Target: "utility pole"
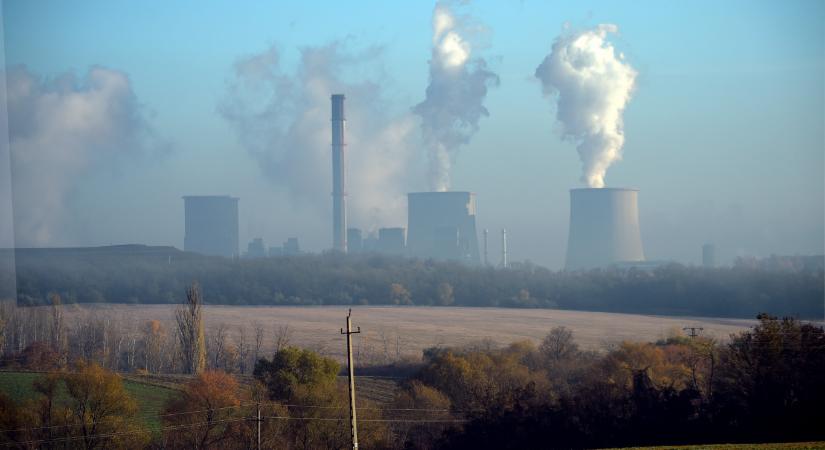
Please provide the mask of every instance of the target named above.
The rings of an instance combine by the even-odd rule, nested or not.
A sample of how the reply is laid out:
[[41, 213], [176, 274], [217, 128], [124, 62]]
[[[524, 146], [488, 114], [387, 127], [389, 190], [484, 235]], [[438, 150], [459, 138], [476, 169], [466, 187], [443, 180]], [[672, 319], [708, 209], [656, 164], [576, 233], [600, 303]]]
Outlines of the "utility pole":
[[358, 449], [355, 398], [355, 383], [353, 359], [352, 346], [352, 334], [357, 334], [361, 332], [360, 327], [357, 327], [357, 331], [352, 331], [351, 318], [351, 309], [350, 307], [346, 320], [346, 332], [341, 328], [341, 334], [346, 334], [347, 344], [348, 370], [349, 388], [350, 421], [352, 448], [354, 450]]
[[261, 413], [260, 402], [258, 402], [257, 405], [257, 450], [261, 450]]
[[683, 331], [689, 331], [688, 335], [691, 339], [695, 338], [703, 331], [703, 327], [685, 327], [684, 326]]

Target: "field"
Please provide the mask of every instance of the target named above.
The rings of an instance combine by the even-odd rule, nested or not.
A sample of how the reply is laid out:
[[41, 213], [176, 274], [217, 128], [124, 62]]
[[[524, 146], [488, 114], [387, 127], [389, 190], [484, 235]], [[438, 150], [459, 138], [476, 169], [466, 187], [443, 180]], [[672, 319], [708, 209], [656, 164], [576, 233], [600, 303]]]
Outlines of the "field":
[[[526, 339], [538, 342], [554, 326], [565, 326], [572, 330], [579, 345], [586, 349], [603, 350], [624, 340], [653, 341], [685, 327], [703, 327], [702, 334], [725, 341], [730, 334], [746, 329], [755, 322], [750, 320], [684, 317], [669, 317], [560, 310], [453, 307], [385, 307], [366, 306], [353, 308], [353, 326], [361, 326], [362, 333], [354, 338], [356, 356], [362, 361], [394, 360], [400, 357], [417, 358], [425, 348], [436, 346], [459, 346], [488, 340], [499, 345]], [[278, 328], [288, 327], [291, 344], [313, 349], [340, 360], [344, 358], [345, 344], [339, 330], [345, 325], [346, 307], [233, 306], [206, 306], [203, 312], [208, 332], [221, 324], [228, 326], [229, 335], [236, 335], [243, 327], [249, 340], [253, 339], [255, 326], [260, 324], [265, 329], [264, 352], [273, 351]], [[138, 305], [100, 304], [67, 306], [66, 319], [71, 324], [74, 318], [90, 315], [103, 319], [120, 321], [125, 327], [136, 330], [148, 320], [160, 320], [167, 330], [174, 330], [174, 305]]]
[[[158, 415], [161, 411], [166, 400], [175, 392], [171, 389], [128, 379], [123, 381], [125, 390], [138, 402], [139, 411], [138, 415], [144, 419], [146, 426], [155, 427], [159, 425]], [[43, 374], [34, 372], [0, 372], [0, 391], [19, 402], [31, 398], [36, 395], [32, 387], [32, 382]], [[62, 391], [58, 396], [59, 400], [65, 400], [66, 392]]]

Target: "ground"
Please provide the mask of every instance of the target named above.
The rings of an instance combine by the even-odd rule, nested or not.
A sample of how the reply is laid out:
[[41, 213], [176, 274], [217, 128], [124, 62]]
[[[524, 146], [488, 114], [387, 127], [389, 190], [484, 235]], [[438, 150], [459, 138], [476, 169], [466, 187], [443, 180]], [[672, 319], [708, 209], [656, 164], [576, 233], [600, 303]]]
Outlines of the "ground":
[[[357, 364], [387, 362], [401, 357], [419, 358], [423, 349], [434, 346], [456, 346], [478, 342], [486, 339], [502, 346], [524, 338], [538, 342], [555, 326], [564, 326], [571, 329], [577, 342], [586, 349], [601, 350], [625, 340], [654, 341], [684, 327], [702, 327], [704, 335], [726, 340], [730, 334], [743, 330], [754, 324], [752, 320], [687, 317], [670, 317], [543, 309], [397, 306], [393, 307], [361, 306], [352, 309], [353, 326], [360, 326], [362, 333], [353, 337]], [[288, 325], [292, 344], [314, 350], [344, 362], [346, 343], [339, 331], [345, 324], [347, 308], [332, 306], [306, 307], [280, 306], [209, 306], [204, 308], [207, 332], [219, 324], [228, 325], [230, 335], [236, 335], [241, 327], [245, 327], [248, 341], [254, 336], [254, 326], [259, 323], [265, 330], [264, 350], [267, 355], [274, 349], [276, 329]], [[121, 321], [123, 326], [136, 332], [148, 320], [160, 320], [168, 331], [174, 330], [174, 305], [143, 305], [95, 304], [91, 305], [66, 305], [66, 320], [70, 323], [76, 318], [93, 315]]]
[[[138, 415], [145, 420], [146, 426], [154, 428], [160, 425], [158, 416], [161, 412], [166, 401], [175, 391], [169, 388], [130, 379], [124, 379], [124, 388], [138, 402], [139, 410]], [[2, 371], [0, 375], [0, 392], [4, 392], [17, 402], [36, 396], [31, 383], [44, 374], [36, 372], [8, 372]], [[65, 398], [65, 391], [58, 396]]]

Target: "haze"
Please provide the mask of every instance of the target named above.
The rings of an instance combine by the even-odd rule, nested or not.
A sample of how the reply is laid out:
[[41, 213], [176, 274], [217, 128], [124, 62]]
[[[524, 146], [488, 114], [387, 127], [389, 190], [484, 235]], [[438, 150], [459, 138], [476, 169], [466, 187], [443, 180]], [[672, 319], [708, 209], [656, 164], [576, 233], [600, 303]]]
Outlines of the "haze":
[[[823, 254], [825, 227], [825, 4], [818, 1], [700, 2], [499, 2], [445, 3], [456, 23], [440, 22], [436, 4], [369, 2], [317, 4], [139, 3], [32, 1], [2, 2], [9, 123], [4, 146], [11, 140], [11, 166], [8, 151], [2, 153], [2, 247], [86, 246], [131, 243], [183, 247], [183, 195], [227, 194], [240, 198], [240, 243], [259, 237], [271, 246], [297, 235], [306, 251], [330, 249], [331, 191], [329, 153], [329, 94], [347, 94], [350, 225], [368, 230], [406, 224], [406, 193], [446, 187], [477, 193], [478, 229], [508, 230], [510, 260], [528, 260], [557, 270], [564, 265], [569, 209], [569, 189], [585, 186], [576, 141], [564, 137], [570, 125], [559, 121], [555, 99], [544, 96], [536, 71], [559, 37], [609, 24], [619, 30], [606, 38], [636, 74], [631, 96], [622, 110], [623, 157], [606, 169], [605, 187], [638, 187], [641, 233], [647, 259], [700, 263], [702, 243], [715, 242], [719, 262], [728, 263], [740, 255]], [[449, 115], [453, 128], [428, 127], [428, 114]], [[451, 66], [465, 63], [461, 77], [448, 74]], [[491, 238], [490, 255], [498, 255], [498, 241]], [[428, 64], [443, 56], [442, 66]]]

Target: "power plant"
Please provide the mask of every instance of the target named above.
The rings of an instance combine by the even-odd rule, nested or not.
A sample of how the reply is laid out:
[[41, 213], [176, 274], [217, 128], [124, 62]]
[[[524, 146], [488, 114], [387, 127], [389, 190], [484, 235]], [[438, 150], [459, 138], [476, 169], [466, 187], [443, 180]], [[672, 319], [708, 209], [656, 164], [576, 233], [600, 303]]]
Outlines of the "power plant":
[[450, 191], [448, 192], [421, 192], [408, 194], [408, 225], [407, 244], [408, 254], [413, 257], [463, 261], [474, 264], [480, 264], [480, 259], [476, 223], [476, 203], [475, 194], [470, 192]]
[[184, 250], [188, 252], [195, 252], [210, 255], [216, 255], [228, 257], [235, 257], [239, 255], [239, 243], [238, 198], [226, 195], [222, 196], [184, 196], [185, 208], [185, 227]]
[[566, 269], [571, 270], [597, 268], [615, 264], [641, 262], [645, 260], [640, 234], [638, 204], [638, 190], [619, 188], [581, 188], [570, 190], [570, 216], [569, 235], [566, 259]]
[[332, 156], [333, 190], [332, 194], [333, 200], [333, 250], [345, 253], [347, 252], [347, 218], [345, 173], [346, 169], [345, 146], [345, 121], [344, 104], [345, 96], [341, 94], [333, 94], [331, 98]]

